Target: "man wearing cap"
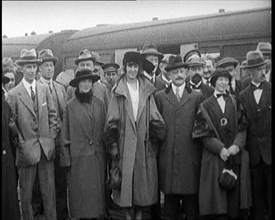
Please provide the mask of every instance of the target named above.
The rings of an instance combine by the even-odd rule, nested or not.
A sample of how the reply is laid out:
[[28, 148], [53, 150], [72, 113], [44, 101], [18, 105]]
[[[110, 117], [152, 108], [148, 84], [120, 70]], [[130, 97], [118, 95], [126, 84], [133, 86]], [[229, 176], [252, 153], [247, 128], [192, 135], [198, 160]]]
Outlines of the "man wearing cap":
[[230, 73], [231, 77], [231, 85], [229, 88], [229, 92], [237, 97], [238, 97], [242, 89], [242, 85], [241, 81], [236, 79], [236, 77], [237, 73], [236, 68], [239, 64], [238, 60], [235, 59], [230, 57], [226, 57], [217, 62], [216, 67], [217, 68], [224, 68]]
[[107, 63], [103, 65], [102, 68], [104, 72], [104, 77], [106, 80], [106, 86], [108, 90], [109, 94], [110, 97], [111, 95], [111, 91], [115, 84], [118, 78], [118, 70], [120, 66], [118, 64], [114, 63]]
[[[230, 219], [237, 219], [244, 217], [240, 209], [246, 209], [246, 212], [250, 206], [249, 202], [251, 198], [251, 194], [246, 194], [248, 184], [249, 179], [242, 179], [245, 175], [241, 175], [241, 167], [247, 170], [242, 169], [243, 174], [249, 173], [248, 167], [249, 167], [248, 153], [244, 149], [246, 141], [246, 132], [247, 120], [245, 116], [245, 112], [243, 106], [227, 90], [232, 77], [226, 69], [222, 68], [216, 68], [211, 79], [211, 83], [215, 90], [212, 96], [206, 100], [201, 104], [196, 117], [192, 134], [193, 138], [200, 138], [203, 145], [203, 149], [200, 179], [199, 201], [200, 215], [210, 218], [211, 215], [216, 216], [216, 219], [222, 219], [227, 216]], [[226, 178], [222, 179], [221, 174], [228, 175]]]
[[56, 220], [56, 208], [54, 170], [54, 161], [55, 149], [54, 140], [57, 134], [57, 116], [51, 94], [48, 86], [40, 83], [36, 82], [35, 77], [37, 66], [42, 61], [38, 59], [34, 49], [29, 50], [23, 49], [20, 55], [20, 59], [16, 63], [21, 66], [24, 76], [21, 82], [13, 89], [9, 92], [8, 97], [14, 117], [14, 121], [18, 127], [19, 135], [19, 145], [16, 154], [16, 165], [19, 171], [20, 198], [22, 210], [22, 216], [24, 220], [33, 220], [33, 213], [31, 203], [33, 189], [33, 185], [36, 175], [38, 176], [46, 218]]
[[159, 91], [166, 88], [165, 84], [163, 81], [155, 77], [160, 74], [159, 64], [163, 57], [164, 57], [162, 53], [158, 52], [158, 51], [156, 46], [152, 44], [145, 44], [142, 49], [141, 52], [141, 58], [149, 61], [153, 64], [155, 68], [154, 67], [153, 71], [149, 72], [144, 71], [144, 75], [151, 81], [158, 91]]
[[169, 74], [165, 69], [167, 66], [169, 61], [169, 57], [172, 55], [176, 56], [173, 54], [164, 54], [164, 56], [161, 61], [159, 65], [159, 67], [161, 71], [159, 75], [155, 77], [160, 80], [162, 80], [165, 84], [166, 88], [170, 85], [172, 81], [171, 80], [169, 76]]
[[157, 161], [156, 157], [158, 148], [157, 144], [165, 138], [165, 125], [162, 117], [157, 109], [153, 96], [155, 88], [142, 73], [141, 66], [141, 58], [139, 52], [129, 51], [124, 54], [123, 63], [123, 72], [116, 85], [113, 89], [111, 99], [108, 110], [105, 128], [105, 142], [112, 159], [112, 170], [116, 165], [121, 172], [121, 184], [113, 189], [113, 201], [125, 210], [126, 219], [145, 219], [144, 210], [157, 202], [158, 196], [158, 178]]
[[183, 208], [186, 215], [186, 219], [197, 219], [198, 209], [198, 191], [200, 164], [200, 159], [201, 151], [197, 143], [193, 141], [191, 134], [196, 113], [203, 98], [201, 92], [198, 92], [187, 87], [185, 81], [187, 64], [183, 63], [181, 56], [169, 56], [169, 62], [165, 70], [169, 72], [172, 81], [171, 85], [164, 90], [158, 92], [155, 97], [156, 103], [160, 113], [161, 113], [166, 124], [167, 130], [166, 141], [160, 146], [158, 155], [159, 177], [159, 183], [160, 191], [165, 194], [163, 219], [178, 219], [179, 212], [180, 200], [183, 200]]
[[77, 71], [74, 79], [70, 81], [70, 86], [76, 88], [75, 93], [75, 97], [70, 100], [65, 108], [61, 132], [61, 140], [60, 165], [68, 170], [68, 200], [70, 213], [72, 218], [81, 219], [85, 219], [98, 218], [103, 216], [105, 212], [105, 177], [106, 173], [105, 154], [105, 149], [103, 143], [103, 135], [106, 112], [105, 103], [93, 94], [93, 83], [99, 79], [98, 75], [93, 75], [91, 69], [82, 69]]
[[246, 110], [249, 124], [248, 123], [246, 146], [249, 152], [251, 169], [253, 204], [252, 215], [253, 219], [265, 219], [265, 215], [268, 215], [271, 220], [271, 177], [272, 155], [271, 150], [272, 146], [271, 143], [272, 129], [271, 124], [272, 120], [271, 113], [272, 109], [271, 98], [271, 84], [265, 80], [265, 74], [267, 62], [260, 51], [251, 51], [246, 54], [247, 65], [246, 67], [251, 75], [252, 80], [249, 86], [242, 91], [240, 95], [240, 98], [243, 103]]
[[62, 124], [63, 118], [63, 113], [65, 109], [66, 105], [66, 92], [64, 86], [57, 82], [53, 81], [54, 69], [56, 63], [58, 59], [57, 57], [54, 57], [52, 51], [49, 49], [42, 49], [38, 55], [38, 59], [42, 60], [41, 64], [39, 64], [39, 72], [41, 73], [41, 77], [38, 81], [39, 83], [46, 84], [49, 88], [51, 93], [55, 108], [57, 112], [58, 132], [57, 136], [55, 139], [55, 157], [54, 161], [55, 173], [55, 183], [57, 211], [57, 216], [58, 220], [64, 219], [68, 219], [67, 200], [66, 175], [66, 170], [60, 167], [60, 129]]
[[188, 67], [189, 80], [186, 82], [186, 86], [194, 90], [199, 91], [202, 93], [204, 100], [205, 100], [213, 94], [214, 89], [211, 87], [203, 83], [203, 74], [205, 63], [205, 61], [200, 57], [196, 55], [193, 55], [187, 59], [186, 63]]
[[186, 63], [189, 58], [192, 57], [192, 58], [195, 57], [200, 57], [201, 59], [201, 54], [199, 50], [195, 49], [193, 49], [189, 51], [184, 55], [183, 60], [183, 62]]

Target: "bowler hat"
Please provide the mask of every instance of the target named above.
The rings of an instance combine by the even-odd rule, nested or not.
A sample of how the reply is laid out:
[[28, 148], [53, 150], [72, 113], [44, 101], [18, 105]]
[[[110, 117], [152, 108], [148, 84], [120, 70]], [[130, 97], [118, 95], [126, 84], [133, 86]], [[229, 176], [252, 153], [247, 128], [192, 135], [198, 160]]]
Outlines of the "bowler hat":
[[163, 59], [162, 58], [165, 56], [162, 53], [158, 52], [157, 47], [155, 45], [151, 44], [145, 44], [142, 49], [141, 52], [141, 56], [145, 57], [147, 55], [154, 55], [159, 57], [159, 61]]
[[186, 68], [187, 66], [187, 64], [182, 61], [182, 57], [180, 55], [176, 55], [176, 56], [171, 55], [169, 58], [169, 62], [167, 66], [166, 68], [165, 66], [165, 70], [168, 71], [170, 71], [175, 69], [183, 67]]
[[95, 63], [97, 63], [101, 66], [104, 64], [101, 60], [100, 62], [100, 57], [98, 53], [93, 51], [91, 53], [92, 57], [94, 57], [95, 61]]
[[81, 70], [77, 70], [76, 73], [75, 78], [70, 81], [69, 85], [73, 87], [77, 87], [80, 81], [86, 79], [91, 79], [93, 83], [99, 80], [100, 78], [100, 76], [96, 75], [93, 74], [91, 70], [87, 69], [83, 69]]
[[257, 50], [260, 50], [261, 51], [263, 55], [271, 55], [271, 43], [267, 42], [259, 42], [257, 46]]
[[185, 64], [189, 58], [194, 55], [198, 55], [196, 56], [201, 57], [201, 54], [199, 50], [194, 49], [189, 51], [184, 55], [183, 61], [184, 61]]
[[40, 51], [38, 55], [38, 59], [41, 59], [42, 61], [42, 63], [50, 61], [52, 61], [54, 65], [55, 65], [58, 60], [58, 58], [53, 56], [53, 54], [51, 50], [49, 49], [44, 49]]
[[231, 85], [232, 76], [230, 74], [225, 68], [217, 68], [213, 73], [212, 78], [211, 76], [210, 82], [213, 87], [215, 87], [217, 79], [220, 77], [225, 77], [229, 79], [229, 85]]
[[95, 62], [95, 57], [93, 57], [88, 49], [85, 49], [80, 51], [78, 59], [75, 60], [75, 64], [78, 65], [79, 62], [89, 60], [93, 60], [91, 61]]
[[236, 67], [239, 63], [239, 61], [233, 58], [229, 57], [226, 57], [222, 59], [217, 62], [216, 67], [217, 68], [222, 68], [233, 65], [235, 69]]
[[120, 67], [118, 64], [114, 63], [107, 63], [103, 65], [102, 68], [104, 71], [105, 72], [112, 72], [117, 71]]
[[20, 55], [20, 59], [15, 62], [15, 64], [22, 66], [22, 65], [32, 63], [39, 64], [43, 61], [41, 59], [37, 59], [37, 55], [35, 49], [28, 50], [26, 49], [22, 49]]
[[192, 56], [187, 59], [186, 64], [189, 66], [187, 67], [196, 66], [202, 66], [206, 64], [206, 63], [201, 57], [197, 56]]
[[264, 58], [262, 53], [260, 52], [262, 51], [257, 50], [255, 51], [249, 51], [246, 56], [247, 65], [246, 68], [253, 68], [265, 65], [268, 63]]
[[129, 51], [125, 53], [123, 59], [123, 64], [125, 67], [127, 63], [132, 62], [137, 63], [139, 66], [141, 62], [141, 57], [139, 52], [133, 51]]

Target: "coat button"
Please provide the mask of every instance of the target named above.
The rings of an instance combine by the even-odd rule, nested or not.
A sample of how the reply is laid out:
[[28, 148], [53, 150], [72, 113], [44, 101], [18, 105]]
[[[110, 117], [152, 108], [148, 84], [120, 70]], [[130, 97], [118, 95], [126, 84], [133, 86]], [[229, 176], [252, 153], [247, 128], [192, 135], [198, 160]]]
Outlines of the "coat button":
[[91, 141], [89, 143], [91, 146], [93, 142]]
[[3, 155], [7, 154], [6, 153], [5, 149], [4, 151], [3, 149]]

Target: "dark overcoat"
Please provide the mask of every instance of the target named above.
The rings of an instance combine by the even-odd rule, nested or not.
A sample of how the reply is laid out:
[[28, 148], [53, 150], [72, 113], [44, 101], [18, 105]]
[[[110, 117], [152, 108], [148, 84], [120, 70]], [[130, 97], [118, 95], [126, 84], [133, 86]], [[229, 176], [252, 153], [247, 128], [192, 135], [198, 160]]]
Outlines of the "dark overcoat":
[[192, 138], [192, 132], [194, 121], [199, 105], [202, 100], [202, 96], [201, 92], [193, 91], [186, 86], [181, 99], [180, 102], [178, 102], [170, 84], [170, 86], [156, 94], [155, 98], [157, 106], [164, 119], [167, 129], [167, 134], [166, 139], [160, 148], [158, 156], [159, 174], [159, 187], [162, 192], [166, 194], [194, 194], [198, 193], [199, 179], [200, 165], [201, 151], [197, 143]]
[[[148, 130], [149, 128], [149, 121], [153, 120], [157, 121], [161, 125], [158, 132], [161, 133], [162, 139], [164, 139], [165, 131], [165, 125], [162, 117], [157, 109], [153, 95], [155, 88], [148, 79], [143, 76], [139, 76], [139, 100], [137, 118], [135, 123], [130, 94], [127, 87], [126, 81], [126, 77], [122, 77], [118, 83], [117, 87], [113, 89], [110, 103], [108, 109], [107, 119], [105, 128], [105, 132], [108, 133], [111, 126], [114, 121], [124, 121], [124, 129], [120, 134], [118, 142], [119, 162], [122, 174], [121, 190], [113, 190], [113, 199], [115, 203], [122, 207], [143, 206], [148, 206], [157, 202], [158, 194], [158, 181], [157, 162], [156, 157], [158, 148], [149, 138]], [[112, 143], [111, 137], [106, 136], [106, 143]]]
[[68, 176], [68, 198], [70, 211], [72, 218], [96, 218], [104, 214], [105, 210], [105, 193], [104, 195], [106, 165], [105, 164], [105, 151], [103, 139], [103, 135], [106, 112], [106, 108], [102, 100], [94, 96], [91, 103], [80, 103], [78, 99], [75, 97], [69, 101], [64, 113], [63, 123], [61, 130], [61, 144], [60, 165], [69, 169]]

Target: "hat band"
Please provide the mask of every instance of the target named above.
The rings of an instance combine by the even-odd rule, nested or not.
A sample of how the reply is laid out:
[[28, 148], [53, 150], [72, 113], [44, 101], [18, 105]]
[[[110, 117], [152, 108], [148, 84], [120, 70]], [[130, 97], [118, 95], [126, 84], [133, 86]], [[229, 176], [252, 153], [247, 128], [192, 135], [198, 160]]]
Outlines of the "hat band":
[[248, 60], [247, 63], [249, 66], [260, 64], [266, 61], [261, 57], [258, 57], [260, 58]]
[[21, 60], [28, 61], [36, 60], [38, 59], [34, 56], [25, 56], [21, 58]]

